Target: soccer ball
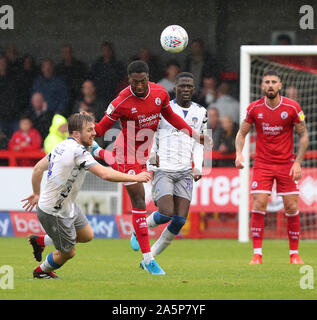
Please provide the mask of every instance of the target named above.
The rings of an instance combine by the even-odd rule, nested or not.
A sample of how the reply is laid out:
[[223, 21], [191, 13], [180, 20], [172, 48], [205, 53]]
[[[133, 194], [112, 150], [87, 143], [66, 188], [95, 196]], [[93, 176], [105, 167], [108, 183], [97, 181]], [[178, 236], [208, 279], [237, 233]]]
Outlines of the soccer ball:
[[167, 27], [166, 27], [161, 34], [160, 41], [163, 48], [165, 50], [172, 53], [178, 53], [184, 50], [186, 47], [188, 43], [188, 35], [185, 29], [178, 25], [171, 25]]

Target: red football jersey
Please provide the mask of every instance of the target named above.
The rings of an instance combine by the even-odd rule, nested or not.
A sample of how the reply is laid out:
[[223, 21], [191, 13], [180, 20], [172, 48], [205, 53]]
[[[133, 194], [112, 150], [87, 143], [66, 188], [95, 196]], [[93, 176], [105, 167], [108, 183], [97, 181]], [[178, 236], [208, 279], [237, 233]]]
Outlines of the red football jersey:
[[293, 130], [294, 124], [304, 120], [304, 115], [298, 103], [291, 99], [281, 96], [280, 103], [275, 108], [271, 108], [266, 102], [266, 97], [263, 97], [259, 100], [252, 102], [248, 107], [245, 121], [251, 124], [254, 123], [257, 135], [256, 142], [256, 148], [255, 163], [260, 162], [281, 164], [293, 161], [295, 157], [293, 151]]
[[153, 139], [154, 133], [157, 129], [161, 113], [167, 121], [168, 121], [178, 129], [187, 129], [192, 137], [193, 131], [184, 120], [173, 112], [169, 104], [169, 95], [165, 88], [150, 81], [145, 97], [137, 97], [132, 91], [130, 86], [120, 92], [117, 98], [112, 101], [108, 107], [105, 117], [98, 123], [96, 123], [95, 128], [98, 136], [102, 136], [108, 129], [110, 129], [116, 120], [121, 119], [122, 130], [116, 139], [114, 145], [113, 154], [116, 159], [117, 163], [126, 164], [144, 164], [148, 158]]

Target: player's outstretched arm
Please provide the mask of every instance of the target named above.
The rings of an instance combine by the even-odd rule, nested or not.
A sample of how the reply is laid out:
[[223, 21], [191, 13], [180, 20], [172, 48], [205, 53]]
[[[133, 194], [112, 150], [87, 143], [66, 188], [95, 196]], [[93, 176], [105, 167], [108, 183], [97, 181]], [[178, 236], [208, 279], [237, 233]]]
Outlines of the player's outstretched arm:
[[235, 166], [240, 169], [243, 169], [244, 167], [244, 158], [242, 153], [245, 142], [245, 138], [251, 129], [252, 125], [249, 123], [245, 121], [243, 121], [238, 132], [236, 136], [235, 143], [236, 153]]
[[97, 176], [104, 180], [106, 180], [114, 182], [147, 182], [151, 180], [151, 174], [147, 172], [141, 172], [141, 173], [137, 175], [133, 175], [122, 173], [118, 171], [108, 168], [105, 167], [99, 164], [97, 164], [88, 169], [88, 170]]
[[44, 171], [48, 170], [48, 166], [49, 164], [48, 160], [45, 156], [36, 164], [33, 170], [32, 177], [32, 184], [33, 192], [30, 196], [26, 198], [21, 200], [21, 202], [26, 202], [23, 206], [24, 210], [28, 212], [32, 211], [33, 209], [37, 204], [39, 200], [40, 194], [40, 188], [43, 175]]
[[299, 136], [298, 147], [296, 158], [292, 167], [289, 174], [292, 176], [294, 181], [300, 180], [301, 176], [301, 164], [308, 146], [309, 141], [308, 134], [306, 126], [305, 121], [301, 121], [301, 122], [295, 124], [295, 131], [298, 136]]

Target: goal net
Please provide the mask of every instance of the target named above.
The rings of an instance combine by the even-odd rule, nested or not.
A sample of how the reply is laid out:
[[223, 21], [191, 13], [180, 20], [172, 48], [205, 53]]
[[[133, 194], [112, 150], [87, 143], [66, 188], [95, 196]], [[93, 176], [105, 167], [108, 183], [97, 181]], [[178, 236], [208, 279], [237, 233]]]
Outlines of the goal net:
[[[302, 165], [302, 178], [299, 182], [300, 191], [299, 208], [301, 215], [301, 238], [306, 239], [317, 239], [317, 94], [316, 90], [317, 86], [317, 70], [309, 68], [304, 62], [309, 60], [303, 57], [303, 51], [298, 51], [297, 55], [287, 56], [287, 48], [280, 47], [281, 49], [279, 54], [269, 54], [269, 51], [263, 50], [263, 55], [259, 51], [255, 54], [249, 54], [249, 82], [249, 87], [241, 88], [241, 95], [245, 97], [248, 95], [248, 104], [241, 104], [241, 121], [244, 117], [246, 108], [250, 102], [258, 99], [262, 97], [261, 84], [263, 73], [268, 70], [274, 70], [280, 75], [283, 86], [281, 91], [281, 95], [296, 100], [301, 106], [306, 117], [307, 128], [309, 135], [309, 147]], [[286, 226], [286, 219], [284, 213], [282, 198], [277, 196], [273, 186], [273, 192], [267, 210], [265, 218], [265, 226], [264, 237], [281, 239], [287, 237]], [[253, 158], [255, 150], [255, 132], [253, 128], [250, 137], [250, 141], [246, 144], [245, 157], [248, 157], [249, 174], [240, 172], [241, 190], [241, 195], [246, 193], [250, 198], [249, 185], [252, 174]], [[239, 240], [243, 242], [248, 240], [249, 236], [249, 230], [248, 226], [249, 220], [249, 201], [246, 206], [246, 199], [242, 198], [240, 203], [239, 222]], [[298, 138], [294, 133], [295, 151], [297, 151]], [[315, 53], [317, 61], [317, 49]]]

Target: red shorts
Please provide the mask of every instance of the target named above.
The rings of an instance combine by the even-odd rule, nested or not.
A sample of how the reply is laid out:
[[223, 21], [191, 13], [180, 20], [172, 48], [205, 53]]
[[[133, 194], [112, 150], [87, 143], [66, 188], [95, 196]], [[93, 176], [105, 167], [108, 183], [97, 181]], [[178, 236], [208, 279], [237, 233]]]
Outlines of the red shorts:
[[[115, 163], [110, 166], [113, 168], [113, 169], [123, 173], [134, 175], [136, 175], [140, 173], [146, 169], [146, 165], [136, 164], [121, 164]], [[125, 182], [124, 185], [129, 185], [137, 183], [138, 182]]]
[[274, 181], [276, 181], [276, 187], [277, 195], [283, 196], [289, 194], [299, 194], [299, 190], [298, 183], [293, 181], [291, 176], [289, 175], [293, 162], [288, 164], [281, 164], [283, 165], [257, 163], [253, 170], [253, 174], [251, 186], [251, 194], [258, 193], [266, 193], [271, 194]]

